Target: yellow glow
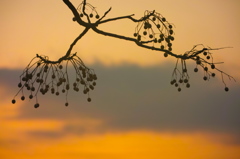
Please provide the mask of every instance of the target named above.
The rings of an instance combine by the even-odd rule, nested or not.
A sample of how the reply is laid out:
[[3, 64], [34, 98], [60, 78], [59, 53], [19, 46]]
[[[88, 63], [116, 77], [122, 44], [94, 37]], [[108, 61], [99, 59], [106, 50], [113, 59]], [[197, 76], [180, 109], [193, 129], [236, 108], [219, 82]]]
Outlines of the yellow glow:
[[[37, 158], [55, 159], [53, 158], [64, 159], [70, 158], [74, 159], [81, 158], [96, 159], [94, 158], [103, 159], [109, 159], [114, 158], [119, 159], [123, 158], [130, 159], [153, 159], [160, 158], [177, 159], [182, 158], [189, 159], [193, 158], [198, 159], [209, 159], [216, 158], [225, 159], [229, 158], [234, 159], [238, 159], [240, 156], [239, 152], [240, 146], [236, 145], [226, 145], [222, 144], [218, 141], [211, 140], [214, 136], [207, 134], [179, 134], [163, 133], [141, 132], [136, 132], [118, 133], [98, 135], [76, 136], [66, 136], [60, 140], [53, 140], [48, 142], [48, 144], [41, 142], [41, 140], [34, 140], [38, 144], [31, 142], [23, 142], [23, 147], [21, 148], [21, 152], [15, 152], [15, 154], [9, 153], [15, 151], [9, 149], [1, 151], [0, 153], [4, 156], [23, 158], [27, 159], [32, 157]], [[23, 148], [26, 144], [33, 148]], [[224, 139], [224, 135], [222, 137], [218, 139]]]
[[[169, 132], [134, 131], [124, 132], [115, 132], [99, 133], [95, 131], [105, 123], [98, 120], [88, 118], [75, 120], [60, 120], [42, 119], [20, 120], [8, 117], [15, 117], [11, 114], [5, 115], [1, 113], [0, 120], [0, 139], [2, 142], [0, 146], [0, 156], [7, 159], [28, 159], [32, 158], [39, 159], [45, 158], [46, 159], [77, 159], [81, 158], [94, 159], [123, 159], [154, 159], [158, 158], [177, 159], [181, 158], [188, 159], [210, 159], [214, 158], [223, 159], [238, 159], [240, 156], [240, 145], [234, 143], [235, 137], [229, 134], [205, 133], [198, 132], [192, 133], [180, 133], [176, 134]], [[43, 132], [50, 132], [62, 134], [62, 135], [53, 137], [35, 136], [30, 134], [32, 132], [36, 132], [40, 134]], [[63, 131], [66, 126], [76, 126], [89, 133], [72, 132], [67, 130]], [[6, 109], [12, 110], [13, 105], [7, 105]], [[22, 106], [14, 107], [17, 110]]]
[[[1, 113], [1, 122], [0, 140], [3, 141], [0, 147], [0, 156], [7, 159], [28, 159], [32, 158], [39, 159], [45, 158], [46, 159], [77, 159], [81, 158], [94, 159], [123, 159], [121, 158], [130, 159], [154, 159], [158, 158], [177, 159], [181, 158], [188, 159], [210, 159], [214, 158], [223, 159], [238, 159], [240, 156], [240, 145], [234, 143], [235, 137], [229, 134], [205, 133], [198, 132], [192, 133], [180, 133], [176, 134], [169, 132], [162, 132], [140, 131], [98, 133], [94, 131], [104, 123], [94, 119], [70, 120], [47, 120], [49, 119], [23, 120], [9, 119], [8, 116]], [[79, 135], [67, 131], [63, 133], [63, 128], [70, 125], [75, 126], [77, 125], [85, 130], [83, 132], [90, 132]], [[50, 132], [64, 134], [50, 138], [40, 137], [29, 134], [31, 132]], [[8, 105], [7, 109], [11, 110], [12, 105]], [[9, 117], [13, 117], [15, 116], [9, 113]]]

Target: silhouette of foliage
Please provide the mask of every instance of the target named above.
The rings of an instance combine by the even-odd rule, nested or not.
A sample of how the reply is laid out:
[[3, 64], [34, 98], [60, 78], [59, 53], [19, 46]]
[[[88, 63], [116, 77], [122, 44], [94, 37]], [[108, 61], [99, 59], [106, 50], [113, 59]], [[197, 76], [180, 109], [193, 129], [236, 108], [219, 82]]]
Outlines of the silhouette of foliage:
[[[176, 58], [176, 64], [172, 74], [170, 84], [175, 86], [179, 92], [182, 90], [182, 86], [189, 88], [190, 86], [190, 79], [186, 63], [188, 59], [195, 61], [196, 65], [193, 71], [198, 72], [199, 68], [204, 71], [204, 75], [203, 80], [207, 81], [216, 76], [214, 72], [220, 72], [225, 91], [229, 91], [224, 79], [224, 76], [234, 80], [233, 77], [217, 68], [216, 65], [221, 63], [214, 62], [213, 57], [213, 51], [225, 48], [215, 48], [205, 47], [201, 44], [194, 46], [191, 50], [186, 52], [183, 54], [177, 54], [173, 53], [174, 29], [174, 25], [168, 21], [165, 17], [155, 11], [145, 11], [144, 16], [139, 19], [133, 18], [134, 14], [106, 19], [107, 15], [111, 10], [110, 7], [101, 17], [98, 13], [95, 7], [88, 3], [84, 0], [78, 7], [74, 7], [69, 0], [62, 0], [72, 12], [74, 16], [72, 20], [85, 28], [73, 42], [64, 56], [55, 61], [49, 60], [47, 56], [37, 55], [29, 63], [20, 76], [20, 81], [18, 85], [20, 89], [17, 93], [12, 101], [13, 104], [16, 103], [16, 98], [21, 92], [21, 100], [25, 101], [25, 95], [24, 90], [29, 91], [29, 99], [36, 98], [36, 103], [33, 107], [38, 108], [40, 105], [38, 101], [38, 95], [40, 92], [43, 96], [49, 92], [58, 96], [61, 92], [66, 94], [66, 99], [65, 106], [69, 106], [68, 99], [68, 92], [72, 89], [77, 92], [79, 92], [82, 85], [82, 92], [88, 95], [87, 100], [91, 102], [90, 94], [90, 90], [93, 90], [96, 85], [97, 77], [93, 69], [88, 68], [77, 54], [78, 53], [72, 53], [72, 49], [74, 46], [90, 29], [99, 34], [133, 42], [140, 47], [156, 51], [162, 52], [165, 57], [171, 56]], [[137, 24], [134, 32], [133, 37], [129, 37], [105, 31], [99, 29], [98, 26], [105, 23], [109, 23], [113, 21], [121, 20], [124, 19], [128, 19]], [[69, 65], [72, 65], [75, 70], [76, 77], [73, 82], [69, 80], [68, 69]]]

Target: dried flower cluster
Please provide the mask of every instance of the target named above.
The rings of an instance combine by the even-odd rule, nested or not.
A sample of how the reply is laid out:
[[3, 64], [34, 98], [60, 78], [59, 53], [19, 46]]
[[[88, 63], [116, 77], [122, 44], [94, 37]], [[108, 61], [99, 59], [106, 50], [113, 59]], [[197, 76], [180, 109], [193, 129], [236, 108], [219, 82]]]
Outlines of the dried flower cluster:
[[[173, 35], [174, 33], [173, 29], [173, 25], [168, 22], [165, 17], [164, 17], [159, 13], [146, 11], [144, 17], [148, 17], [147, 18], [143, 18], [143, 20], [139, 22], [138, 23], [137, 27], [135, 29], [134, 37], [136, 37], [139, 42], [144, 41], [148, 43], [151, 42], [153, 45], [153, 47], [159, 47], [154, 45], [159, 44], [160, 44], [159, 48], [163, 50], [166, 49], [172, 52], [172, 42], [175, 39]], [[166, 57], [169, 55], [166, 53], [163, 55]]]
[[[93, 90], [96, 84], [97, 77], [93, 70], [88, 68], [79, 57], [75, 53], [61, 62], [60, 63], [51, 61], [48, 61], [48, 57], [43, 57], [38, 55], [34, 58], [32, 60], [24, 70], [20, 77], [20, 81], [18, 85], [20, 89], [12, 101], [13, 104], [16, 103], [16, 96], [21, 92], [21, 100], [24, 101], [27, 96], [31, 99], [35, 98], [36, 100], [34, 107], [37, 108], [39, 107], [38, 96], [39, 93], [43, 95], [50, 93], [59, 96], [61, 92], [66, 95], [66, 101], [65, 106], [69, 106], [68, 99], [68, 90], [72, 89], [77, 92], [79, 92], [82, 86], [83, 90], [83, 93], [88, 95], [87, 99], [90, 103], [91, 99], [89, 94], [90, 90]], [[75, 81], [71, 82], [69, 78], [68, 68], [70, 64], [75, 70]], [[28, 96], [27, 94], [25, 91], [28, 91]]]
[[[180, 69], [178, 69], [179, 62], [178, 58], [174, 69], [172, 74], [172, 78], [170, 84], [176, 86], [179, 92], [183, 89], [180, 87], [185, 85], [188, 88], [190, 88], [188, 71], [186, 63], [186, 59], [191, 59], [195, 61], [196, 65], [195, 69], [194, 67], [194, 72], [198, 72], [199, 70], [199, 66], [203, 71], [204, 73], [203, 80], [206, 81], [210, 80], [211, 77], [215, 77], [216, 75], [216, 71], [221, 73], [221, 75], [222, 81], [224, 85], [224, 89], [226, 92], [230, 90], [229, 89], [226, 84], [223, 76], [227, 76], [231, 81], [231, 79], [235, 81], [233, 77], [226, 73], [220, 70], [215, 66], [218, 64], [222, 64], [220, 63], [215, 63], [213, 60], [212, 51], [222, 49], [224, 48], [213, 49], [211, 48], [207, 48], [202, 45], [196, 45], [189, 51], [184, 54], [185, 58], [181, 58], [180, 61], [181, 59]], [[197, 48], [202, 47], [201, 50]]]

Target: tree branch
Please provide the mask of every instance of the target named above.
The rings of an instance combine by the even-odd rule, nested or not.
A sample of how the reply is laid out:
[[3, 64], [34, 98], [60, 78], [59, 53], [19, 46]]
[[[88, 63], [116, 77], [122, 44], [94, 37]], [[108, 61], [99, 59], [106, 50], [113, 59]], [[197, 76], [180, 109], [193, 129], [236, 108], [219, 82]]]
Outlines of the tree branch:
[[[67, 97], [70, 86], [73, 86], [73, 90], [77, 92], [79, 91], [79, 86], [83, 85], [83, 93], [88, 95], [87, 99], [90, 103], [91, 99], [89, 95], [89, 91], [95, 89], [97, 77], [93, 70], [87, 67], [83, 62], [80, 57], [77, 56], [77, 53], [71, 54], [73, 48], [80, 39], [91, 29], [99, 34], [124, 40], [133, 42], [140, 47], [151, 50], [163, 52], [165, 57], [172, 56], [177, 59], [175, 67], [172, 74], [171, 84], [178, 88], [180, 92], [182, 86], [190, 87], [188, 71], [187, 69], [186, 60], [192, 60], [196, 62], [196, 66], [193, 72], [198, 72], [198, 67], [202, 68], [204, 73], [203, 80], [208, 81], [211, 77], [215, 77], [215, 73], [211, 70], [215, 70], [221, 73], [222, 81], [225, 86], [225, 91], [230, 91], [226, 84], [223, 76], [226, 76], [230, 79], [236, 80], [233, 77], [217, 68], [216, 68], [215, 64], [220, 64], [213, 62], [212, 50], [218, 50], [224, 48], [216, 48], [214, 49], [202, 46], [200, 49], [196, 48], [200, 45], [195, 45], [191, 50], [179, 55], [172, 52], [172, 41], [174, 41], [174, 33], [172, 24], [167, 21], [161, 14], [154, 11], [146, 11], [143, 17], [139, 19], [133, 18], [134, 14], [102, 20], [110, 12], [111, 8], [108, 9], [101, 18], [94, 7], [85, 0], [81, 3], [77, 9], [72, 4], [69, 0], [62, 0], [72, 12], [74, 16], [73, 21], [77, 21], [79, 25], [86, 27], [75, 40], [71, 44], [65, 55], [60, 58], [56, 61], [49, 60], [47, 56], [41, 56], [37, 54], [30, 62], [23, 71], [22, 75], [20, 75], [20, 81], [18, 85], [20, 89], [17, 93], [12, 101], [13, 104], [17, 103], [15, 98], [20, 92], [22, 95], [21, 100], [25, 100], [24, 89], [30, 92], [29, 99], [36, 98], [35, 108], [39, 108], [39, 105], [37, 97], [38, 93], [45, 94], [51, 90], [51, 94], [59, 95], [59, 90], [61, 87], [62, 93], [66, 93], [66, 101], [65, 106], [69, 105]], [[137, 24], [133, 37], [134, 38], [103, 31], [97, 28], [101, 24], [122, 19], [129, 19]], [[75, 70], [76, 78], [72, 85], [68, 77], [68, 65], [70, 62]], [[83, 21], [82, 17], [87, 17], [87, 22]], [[180, 69], [178, 69], [179, 60], [181, 60]], [[94, 18], [94, 13], [97, 20], [93, 20], [89, 18]], [[90, 7], [90, 12], [87, 11], [86, 7]], [[65, 67], [62, 66], [66, 63]]]
[[68, 7], [72, 12], [74, 16], [74, 20], [75, 20], [81, 25], [86, 27], [87, 25], [88, 27], [88, 23], [84, 22], [80, 17], [79, 14], [76, 9], [69, 0], [63, 0], [63, 1]]
[[37, 54], [38, 59], [39, 58], [46, 63], [48, 63], [55, 64], [60, 63], [64, 60], [68, 60], [70, 56], [72, 49], [74, 46], [78, 41], [80, 39], [87, 33], [90, 28], [86, 27], [84, 31], [83, 29], [83, 31], [73, 42], [70, 46], [67, 52], [63, 57], [59, 58], [59, 60], [55, 61], [47, 60], [49, 59], [44, 58], [41, 56]]
[[178, 55], [171, 52], [170, 51], [159, 48], [154, 47], [152, 46], [144, 45], [144, 43], [149, 43], [147, 42], [141, 42], [134, 38], [132, 38], [116, 34], [103, 31], [98, 29], [99, 28], [93, 27], [92, 26], [92, 31], [93, 29], [96, 33], [101, 34], [103, 35], [112, 37], [121, 39], [134, 42], [139, 46], [144, 48], [152, 50], [159, 51], [166, 53], [169, 55], [170, 55], [177, 58], [185, 59], [189, 59], [190, 57], [185, 56], [181, 55]]
[[151, 14], [150, 12], [150, 14], [139, 19], [135, 19], [131, 16], [134, 16], [134, 14], [129, 15], [125, 16], [124, 16], [113, 18], [108, 19], [98, 22], [98, 24], [100, 24], [112, 21], [123, 19], [129, 19], [133, 21], [134, 22], [139, 22], [143, 21], [147, 19], [155, 13], [155, 9], [154, 12], [153, 10]]

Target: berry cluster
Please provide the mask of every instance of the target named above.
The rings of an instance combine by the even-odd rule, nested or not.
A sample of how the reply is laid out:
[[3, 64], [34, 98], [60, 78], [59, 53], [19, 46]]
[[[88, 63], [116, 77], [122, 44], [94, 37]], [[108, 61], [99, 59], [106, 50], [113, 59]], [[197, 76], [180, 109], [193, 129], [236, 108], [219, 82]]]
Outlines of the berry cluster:
[[[190, 58], [196, 62], [196, 67], [194, 68], [194, 72], [198, 72], [199, 71], [199, 67], [202, 68], [202, 69], [204, 73], [203, 80], [206, 81], [210, 80], [211, 77], [215, 77], [217, 75], [212, 71], [214, 70], [220, 72], [222, 77], [222, 81], [224, 84], [225, 88], [224, 88], [226, 92], [229, 91], [229, 88], [227, 87], [223, 77], [224, 75], [231, 79], [235, 80], [233, 77], [218, 69], [215, 65], [221, 63], [214, 63], [212, 53], [209, 51], [213, 50], [217, 50], [216, 49], [206, 48], [202, 45], [196, 45], [189, 51], [184, 54], [182, 59], [181, 60], [181, 70], [178, 69], [178, 58], [176, 64], [176, 65], [173, 72], [172, 78], [170, 83], [176, 87], [177, 87], [179, 92], [181, 91], [180, 83], [186, 86], [188, 88], [190, 87], [188, 74], [185, 60]], [[198, 46], [202, 46], [204, 48], [200, 49], [197, 49]]]
[[81, 18], [82, 18], [86, 15], [83, 13], [83, 8], [83, 7], [87, 7], [89, 9], [85, 9], [84, 11], [87, 10], [91, 12], [87, 13], [85, 13], [89, 16], [87, 17], [99, 19], [100, 17], [95, 7], [88, 3], [87, 2], [85, 6], [83, 2], [77, 7], [77, 11], [78, 11]]
[[182, 90], [181, 85], [185, 85], [188, 88], [190, 88], [189, 80], [188, 71], [187, 69], [185, 60], [181, 59], [181, 70], [178, 69], [178, 61], [177, 59], [176, 65], [173, 72], [172, 77], [170, 84], [175, 86], [175, 88], [176, 86], [179, 92]]
[[[215, 62], [214, 64], [213, 60], [212, 53], [208, 51], [210, 50], [206, 48], [206, 49], [200, 54], [204, 56], [201, 57], [200, 55], [197, 55], [195, 58], [196, 63], [196, 67], [194, 68], [194, 72], [198, 72], [198, 66], [201, 67], [204, 72], [203, 80], [206, 81], [208, 81], [211, 77], [215, 77], [217, 75], [213, 72], [209, 70], [213, 70], [216, 69]], [[224, 90], [227, 92], [228, 90], [229, 92], [229, 88], [225, 85], [227, 84], [225, 83], [223, 78], [223, 74], [225, 74], [225, 73], [217, 69], [217, 70], [221, 72], [222, 78], [222, 80], [225, 86]], [[208, 60], [212, 60], [211, 62], [208, 62]]]
[[[81, 85], [83, 86], [83, 93], [88, 95], [87, 99], [90, 103], [91, 99], [89, 95], [90, 90], [93, 90], [96, 84], [97, 77], [93, 70], [86, 67], [80, 58], [75, 53], [66, 59], [66, 61], [56, 62], [48, 61], [46, 57], [38, 56], [32, 59], [32, 60], [24, 70], [20, 77], [20, 81], [18, 85], [20, 89], [12, 101], [14, 105], [16, 102], [16, 97], [21, 91], [21, 100], [24, 101], [25, 99], [25, 94], [24, 90], [27, 90], [29, 93], [29, 99], [36, 98], [36, 103], [33, 107], [37, 108], [39, 107], [38, 98], [38, 93], [41, 93], [43, 96], [49, 92], [57, 96], [61, 93], [66, 94], [66, 101], [65, 106], [69, 105], [67, 98], [69, 89], [72, 87], [74, 91], [78, 92]], [[75, 81], [71, 84], [68, 73], [68, 64], [71, 63], [76, 72], [76, 76]]]
[[[153, 44], [153, 47], [160, 47], [160, 49], [165, 50], [172, 51], [172, 41], [174, 41], [174, 35], [173, 37], [174, 32], [173, 29], [173, 25], [172, 25], [160, 14], [159, 13], [146, 11], [144, 16], [141, 21], [139, 21], [137, 26], [135, 29], [134, 37], [136, 37], [139, 42], [149, 43], [149, 42]], [[164, 56], [166, 57], [169, 55], [165, 54]], [[154, 46], [158, 44], [160, 45], [156, 46]]]

